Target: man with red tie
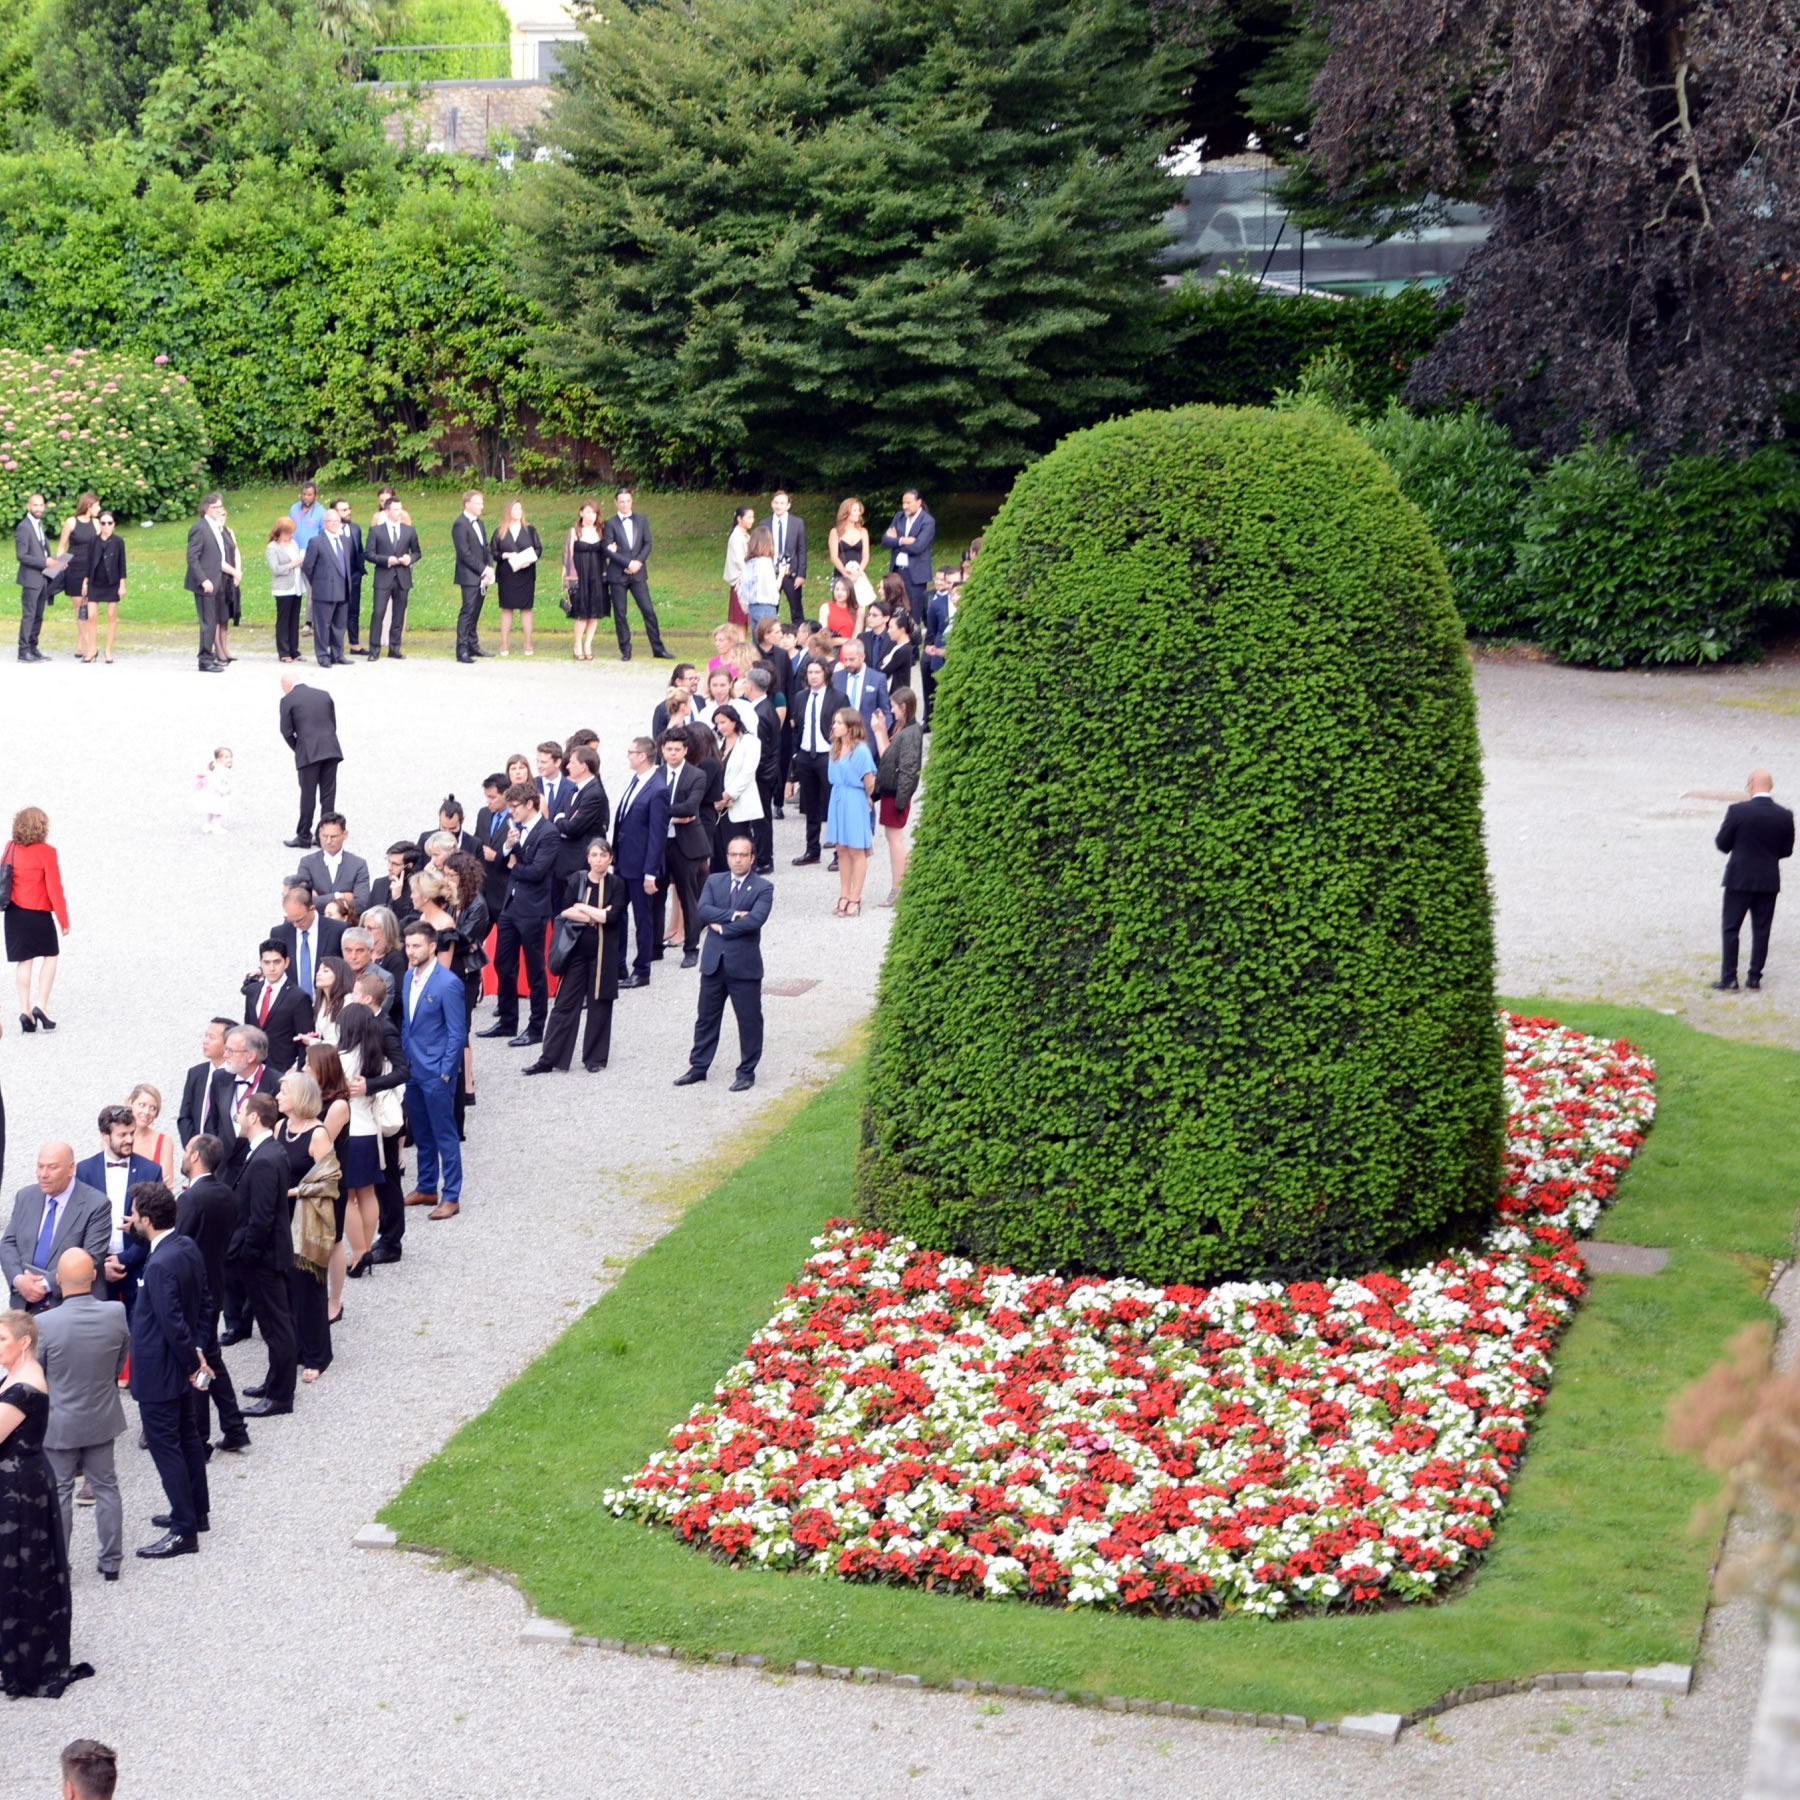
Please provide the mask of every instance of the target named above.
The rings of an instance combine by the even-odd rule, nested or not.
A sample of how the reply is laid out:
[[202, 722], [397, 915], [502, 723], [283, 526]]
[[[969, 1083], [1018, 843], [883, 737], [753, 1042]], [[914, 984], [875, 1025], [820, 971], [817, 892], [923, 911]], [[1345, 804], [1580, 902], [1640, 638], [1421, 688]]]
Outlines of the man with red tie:
[[264, 939], [259, 948], [260, 973], [247, 976], [242, 989], [245, 999], [244, 1024], [256, 1026], [268, 1038], [270, 1062], [281, 1072], [299, 1065], [307, 1050], [301, 1035], [311, 1032], [314, 1022], [313, 1002], [290, 978], [289, 952], [277, 938]]

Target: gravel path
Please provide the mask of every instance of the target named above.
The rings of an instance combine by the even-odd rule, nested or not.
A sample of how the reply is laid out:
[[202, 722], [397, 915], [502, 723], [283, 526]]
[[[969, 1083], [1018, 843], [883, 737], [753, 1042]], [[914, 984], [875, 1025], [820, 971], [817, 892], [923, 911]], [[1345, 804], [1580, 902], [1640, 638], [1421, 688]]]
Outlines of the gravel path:
[[[650, 989], [621, 996], [610, 1071], [526, 1084], [515, 1073], [527, 1055], [482, 1044], [463, 1217], [409, 1228], [407, 1261], [351, 1288], [333, 1370], [241, 1460], [215, 1458], [213, 1528], [201, 1556], [99, 1582], [85, 1514], [75, 1541], [75, 1652], [100, 1670], [61, 1701], [8, 1707], [0, 1747], [0, 1797], [52, 1792], [56, 1749], [74, 1735], [98, 1734], [123, 1752], [122, 1795], [303, 1797], [330, 1791], [416, 1796], [900, 1794], [1315, 1796], [1321, 1791], [1446, 1796], [1649, 1794], [1700, 1800], [1737, 1794], [1761, 1659], [1759, 1626], [1747, 1605], [1715, 1612], [1696, 1694], [1670, 1704], [1626, 1692], [1521, 1696], [1460, 1710], [1389, 1750], [1138, 1717], [825, 1684], [516, 1644], [525, 1606], [507, 1585], [348, 1547], [352, 1535], [459, 1422], [479, 1411], [667, 1220], [672, 1179], [749, 1147], [782, 1097], [826, 1078], [870, 1001], [887, 916], [833, 921], [834, 878], [787, 868], [799, 827], [778, 828], [778, 901], [766, 938], [770, 976], [818, 980], [805, 995], [767, 1001], [768, 1047], [755, 1096], [727, 1096], [723, 1080], [673, 1094], [692, 1026], [692, 980], [665, 963]], [[171, 657], [0, 670], [0, 813], [33, 799], [50, 809], [76, 919], [55, 1008], [63, 1029], [22, 1040], [8, 988], [0, 1060], [11, 1130], [6, 1189], [28, 1179], [36, 1142], [56, 1134], [91, 1149], [93, 1115], [137, 1078], [156, 1081], [173, 1104], [206, 1015], [228, 1009], [290, 857], [293, 770], [275, 731], [277, 669], [260, 660], [205, 681]], [[1734, 789], [1759, 759], [1800, 792], [1799, 692], [1781, 672], [1638, 678], [1490, 664], [1479, 673], [1505, 986], [1670, 1005], [1707, 1027], [1800, 1043], [1800, 979], [1781, 980], [1782, 916], [1768, 993], [1727, 1004], [1705, 992], [1717, 923], [1716, 801], [1683, 801], [1688, 789]], [[480, 775], [507, 752], [588, 723], [600, 732], [609, 792], [659, 690], [655, 667], [544, 661], [464, 668], [428, 660], [335, 674], [347, 756], [339, 797], [362, 855], [430, 823], [448, 771], [472, 814]], [[237, 802], [229, 837], [199, 836], [191, 779], [216, 741], [237, 750]], [[145, 1541], [161, 1490], [129, 1438], [121, 1442], [129, 1544]], [[259, 1343], [230, 1353], [239, 1381], [261, 1374]]]

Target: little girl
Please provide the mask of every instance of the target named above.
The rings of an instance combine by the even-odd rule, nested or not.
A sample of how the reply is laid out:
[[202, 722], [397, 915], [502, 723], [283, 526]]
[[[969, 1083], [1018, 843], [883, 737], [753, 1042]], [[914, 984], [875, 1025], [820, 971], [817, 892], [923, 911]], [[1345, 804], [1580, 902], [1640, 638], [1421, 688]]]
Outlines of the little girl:
[[233, 752], [229, 747], [219, 746], [215, 751], [207, 769], [196, 776], [197, 801], [205, 816], [202, 828], [203, 833], [222, 833], [225, 829], [225, 816], [229, 806]]

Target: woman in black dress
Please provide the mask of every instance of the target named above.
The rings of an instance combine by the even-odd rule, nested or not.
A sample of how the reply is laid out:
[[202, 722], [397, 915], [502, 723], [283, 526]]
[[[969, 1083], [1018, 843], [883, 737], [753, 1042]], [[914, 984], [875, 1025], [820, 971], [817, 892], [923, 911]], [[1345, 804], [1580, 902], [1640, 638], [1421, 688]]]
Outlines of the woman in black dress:
[[112, 664], [116, 637], [119, 602], [125, 598], [127, 574], [125, 544], [116, 534], [114, 516], [103, 508], [97, 519], [98, 538], [93, 549], [88, 576], [88, 596], [91, 614], [96, 629], [101, 606], [105, 608], [107, 617], [104, 662]]
[[897, 689], [910, 687], [917, 656], [915, 627], [909, 613], [902, 609], [893, 613], [878, 646], [879, 655], [869, 659], [870, 665], [878, 669], [886, 679], [890, 695]]
[[0, 1689], [9, 1697], [59, 1697], [69, 1683], [95, 1673], [88, 1663], [70, 1664], [71, 1603], [68, 1564], [54, 1478], [42, 1448], [49, 1412], [47, 1385], [36, 1355], [38, 1320], [24, 1311], [0, 1311], [0, 1622]]
[[[305, 1070], [290, 1070], [282, 1079], [276, 1096], [281, 1118], [275, 1135], [287, 1159], [290, 1221], [298, 1201], [298, 1187], [314, 1167], [333, 1155], [335, 1138], [347, 1129], [349, 1112], [347, 1096], [327, 1109], [317, 1080]], [[327, 1282], [329, 1255], [316, 1268], [303, 1265], [298, 1254], [288, 1276], [302, 1381], [315, 1382], [332, 1361]], [[338, 1220], [342, 1219], [344, 1202], [340, 1164], [339, 1193], [333, 1209]]]
[[564, 585], [568, 591], [570, 615], [574, 623], [573, 657], [577, 660], [593, 660], [593, 641], [599, 622], [611, 614], [604, 574], [604, 540], [598, 524], [598, 508], [591, 502], [583, 502], [565, 544], [563, 567]]
[[533, 635], [535, 586], [542, 547], [539, 535], [526, 521], [522, 502], [515, 500], [505, 509], [502, 526], [493, 541], [500, 623], [500, 656], [509, 656], [514, 613], [518, 613], [523, 633], [523, 655], [533, 656]]
[[561, 916], [580, 925], [575, 948], [562, 973], [538, 1060], [524, 1068], [523, 1073], [566, 1072], [570, 1067], [581, 1008], [587, 1006], [587, 1021], [582, 1043], [582, 1064], [589, 1074], [605, 1068], [609, 1059], [612, 1016], [617, 993], [629, 904], [623, 880], [612, 869], [612, 850], [603, 838], [595, 838], [587, 845], [587, 868], [569, 877]]
[[101, 509], [98, 497], [90, 491], [79, 495], [74, 513], [64, 524], [57, 552], [69, 557], [63, 591], [76, 607], [78, 659], [90, 664], [97, 659], [96, 639], [97, 614], [88, 597], [88, 582], [99, 531], [94, 521]]

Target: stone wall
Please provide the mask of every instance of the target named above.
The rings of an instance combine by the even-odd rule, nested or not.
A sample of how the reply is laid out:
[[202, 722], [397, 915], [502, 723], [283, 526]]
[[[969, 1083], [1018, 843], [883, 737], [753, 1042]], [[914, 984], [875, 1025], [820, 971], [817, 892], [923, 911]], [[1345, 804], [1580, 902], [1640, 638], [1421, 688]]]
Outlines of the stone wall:
[[534, 129], [547, 111], [552, 89], [546, 80], [493, 79], [464, 81], [431, 81], [420, 83], [417, 100], [408, 99], [410, 91], [404, 84], [372, 83], [379, 95], [392, 95], [397, 104], [386, 120], [387, 136], [396, 143], [422, 124], [428, 149], [485, 156], [494, 134], [504, 134], [516, 141]]

